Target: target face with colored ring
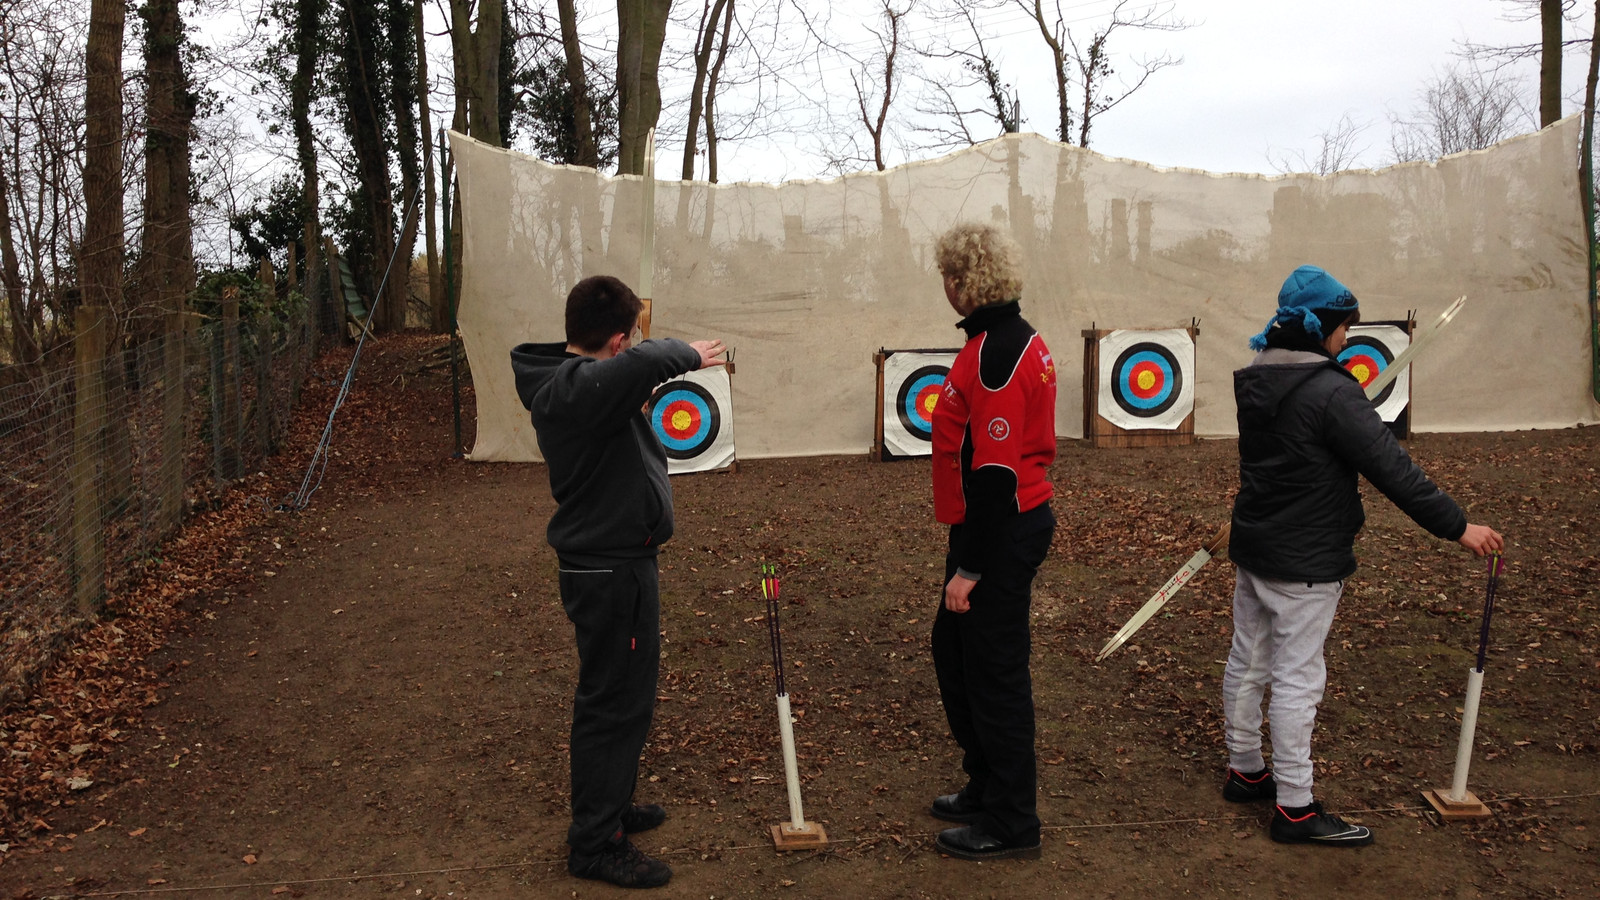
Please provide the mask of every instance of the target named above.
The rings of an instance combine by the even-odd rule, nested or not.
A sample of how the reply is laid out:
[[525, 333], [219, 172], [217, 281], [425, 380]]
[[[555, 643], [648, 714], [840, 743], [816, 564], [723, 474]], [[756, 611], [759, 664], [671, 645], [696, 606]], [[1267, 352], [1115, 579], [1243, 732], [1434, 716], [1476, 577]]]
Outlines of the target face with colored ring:
[[720, 430], [720, 412], [715, 401], [704, 387], [687, 381], [675, 381], [658, 388], [649, 403], [651, 425], [669, 458], [681, 460], [693, 458], [701, 453], [714, 442]]
[[[1393, 355], [1381, 342], [1371, 337], [1358, 336], [1349, 338], [1347, 345], [1337, 356], [1339, 362], [1365, 389], [1393, 360]], [[1395, 386], [1391, 381], [1374, 400], [1374, 405], [1381, 405], [1388, 397]]]
[[948, 366], [930, 365], [915, 370], [900, 386], [896, 400], [896, 409], [901, 423], [909, 434], [920, 440], [931, 442], [933, 413], [949, 371]]
[[879, 422], [883, 450], [894, 457], [931, 456], [933, 415], [950, 368], [956, 357], [956, 351], [933, 351], [905, 350], [888, 352], [883, 359], [880, 386], [881, 415]]
[[1140, 342], [1124, 350], [1114, 362], [1112, 391], [1115, 402], [1131, 415], [1146, 418], [1158, 416], [1172, 407], [1181, 392], [1183, 377], [1182, 369], [1169, 349], [1157, 343]]
[[1101, 337], [1097, 347], [1098, 365], [1097, 414], [1112, 425], [1128, 430], [1177, 430], [1194, 409], [1194, 341], [1186, 329], [1162, 329], [1158, 330], [1114, 330]]
[[[1410, 338], [1404, 328], [1386, 324], [1357, 325], [1348, 330], [1346, 347], [1337, 355], [1337, 360], [1364, 388], [1389, 367], [1395, 358], [1409, 346]], [[1409, 405], [1410, 383], [1410, 371], [1408, 366], [1371, 401], [1384, 422], [1395, 423]]]

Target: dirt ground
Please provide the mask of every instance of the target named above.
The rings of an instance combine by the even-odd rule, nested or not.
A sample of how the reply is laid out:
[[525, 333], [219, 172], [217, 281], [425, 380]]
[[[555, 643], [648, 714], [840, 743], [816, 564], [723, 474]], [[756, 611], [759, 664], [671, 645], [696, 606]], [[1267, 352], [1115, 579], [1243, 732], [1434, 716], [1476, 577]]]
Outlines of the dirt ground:
[[[1044, 859], [977, 864], [939, 857], [928, 801], [960, 786], [958, 756], [943, 721], [927, 647], [943, 550], [922, 462], [872, 463], [861, 457], [741, 461], [736, 472], [676, 477], [678, 534], [661, 552], [664, 650], [657, 719], [643, 761], [640, 800], [665, 804], [670, 820], [639, 842], [676, 870], [664, 897], [1599, 897], [1600, 567], [1600, 428], [1550, 432], [1418, 436], [1410, 451], [1478, 520], [1497, 526], [1511, 541], [1494, 624], [1469, 786], [1494, 809], [1484, 823], [1441, 824], [1419, 793], [1449, 784], [1485, 587], [1484, 563], [1425, 534], [1368, 487], [1369, 522], [1328, 648], [1330, 684], [1314, 743], [1320, 797], [1375, 830], [1376, 844], [1358, 851], [1276, 846], [1265, 835], [1267, 812], [1221, 801], [1220, 677], [1228, 643], [1232, 566], [1213, 562], [1120, 652], [1096, 665], [1098, 647], [1225, 520], [1236, 476], [1232, 441], [1167, 450], [1103, 451], [1064, 441], [1054, 471], [1059, 537], [1035, 587], [1034, 666]], [[0, 749], [43, 782], [70, 769], [92, 786], [9, 798], [13, 833], [0, 833], [0, 896], [603, 897], [620, 891], [566, 876], [567, 733], [576, 659], [543, 532], [552, 504], [541, 465], [479, 465], [450, 459], [449, 373], [416, 371], [435, 338], [405, 337], [369, 345], [359, 381], [336, 426], [332, 464], [307, 510], [294, 514], [266, 510], [298, 484], [349, 354], [320, 360], [285, 458], [242, 490], [249, 525], [221, 537], [227, 550], [159, 629], [162, 646], [147, 657], [116, 660], [119, 683], [93, 689], [145, 698], [133, 704], [71, 701], [76, 688], [50, 690], [0, 719]], [[824, 851], [777, 855], [767, 829], [787, 816], [757, 567], [770, 561], [782, 570], [782, 618], [807, 818], [823, 823], [834, 842]], [[74, 749], [45, 741], [74, 727], [109, 737]], [[185, 546], [171, 548], [158, 577], [183, 583]]]

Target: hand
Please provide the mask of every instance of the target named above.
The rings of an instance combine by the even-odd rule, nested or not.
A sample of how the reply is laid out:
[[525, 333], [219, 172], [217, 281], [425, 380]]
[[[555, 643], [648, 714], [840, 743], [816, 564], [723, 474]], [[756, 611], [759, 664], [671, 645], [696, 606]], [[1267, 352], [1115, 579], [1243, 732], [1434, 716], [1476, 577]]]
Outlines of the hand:
[[1479, 557], [1489, 553], [1503, 551], [1504, 541], [1502, 535], [1487, 526], [1468, 523], [1464, 532], [1456, 541]]
[[953, 613], [966, 613], [970, 608], [970, 595], [977, 581], [966, 578], [958, 574], [953, 576], [945, 588], [944, 606]]
[[692, 341], [689, 345], [700, 354], [700, 365], [696, 368], [703, 369], [723, 363], [722, 357], [726, 349], [721, 340]]

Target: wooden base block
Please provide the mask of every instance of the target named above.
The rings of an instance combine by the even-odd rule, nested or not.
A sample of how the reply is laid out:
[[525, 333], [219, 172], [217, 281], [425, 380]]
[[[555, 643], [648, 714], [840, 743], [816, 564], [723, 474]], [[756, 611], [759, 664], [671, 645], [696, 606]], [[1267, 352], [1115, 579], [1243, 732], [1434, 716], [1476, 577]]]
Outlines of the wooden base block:
[[777, 851], [786, 851], [818, 849], [828, 844], [828, 840], [824, 827], [815, 822], [806, 822], [798, 828], [787, 822], [770, 826]]
[[1460, 821], [1484, 819], [1492, 817], [1492, 812], [1472, 792], [1466, 792], [1464, 800], [1456, 801], [1450, 798], [1447, 789], [1425, 790], [1423, 796], [1444, 821]]

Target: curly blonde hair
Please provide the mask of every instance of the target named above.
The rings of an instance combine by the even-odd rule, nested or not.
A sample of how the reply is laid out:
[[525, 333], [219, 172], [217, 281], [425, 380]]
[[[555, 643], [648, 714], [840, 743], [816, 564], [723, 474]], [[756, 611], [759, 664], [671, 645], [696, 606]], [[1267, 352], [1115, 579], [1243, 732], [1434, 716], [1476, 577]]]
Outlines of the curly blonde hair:
[[974, 310], [980, 307], [1007, 302], [1019, 298], [1022, 290], [1020, 271], [1020, 250], [1008, 235], [994, 226], [976, 223], [962, 223], [951, 228], [938, 239], [935, 249], [935, 261], [941, 276], [954, 278], [958, 285], [958, 300], [965, 308]]

